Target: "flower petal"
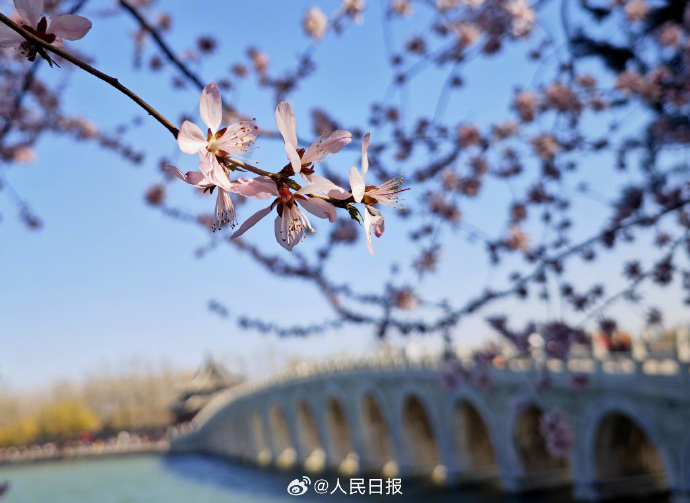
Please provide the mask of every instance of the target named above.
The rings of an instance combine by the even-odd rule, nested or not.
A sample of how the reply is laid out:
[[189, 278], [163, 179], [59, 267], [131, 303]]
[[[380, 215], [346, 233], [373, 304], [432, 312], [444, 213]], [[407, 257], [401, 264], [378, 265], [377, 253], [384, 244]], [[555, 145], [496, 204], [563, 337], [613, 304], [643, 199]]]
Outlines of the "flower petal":
[[379, 239], [383, 234], [385, 230], [385, 221], [383, 216], [379, 210], [371, 206], [367, 206], [366, 211], [371, 217], [371, 224], [373, 228], [375, 236]]
[[92, 22], [86, 18], [81, 16], [69, 14], [65, 14], [57, 17], [51, 21], [46, 33], [52, 33], [65, 39], [73, 41], [81, 39], [88, 33], [92, 26]]
[[336, 199], [343, 200], [349, 198], [351, 194], [347, 191], [326, 178], [318, 175], [309, 175], [305, 177], [309, 184], [297, 191], [298, 194], [321, 193], [325, 194]]
[[177, 168], [173, 166], [165, 164], [163, 165], [164, 169], [189, 184], [201, 188], [205, 188], [211, 185], [210, 181], [205, 178], [201, 173], [197, 172], [188, 172], [184, 174]]
[[232, 153], [245, 151], [257, 137], [259, 133], [259, 129], [257, 125], [250, 121], [240, 121], [240, 122], [229, 125], [221, 137], [217, 140], [217, 148], [228, 153]]
[[276, 123], [279, 130], [284, 139], [285, 143], [291, 145], [296, 150], [298, 146], [296, 131], [296, 122], [294, 113], [291, 106], [287, 100], [279, 103], [276, 109], [275, 116]]
[[269, 206], [257, 212], [251, 216], [240, 226], [238, 230], [231, 235], [231, 239], [235, 239], [243, 234], [271, 212], [272, 208], [272, 205]]
[[372, 243], [371, 230], [371, 217], [368, 211], [364, 210], [364, 226], [367, 244], [367, 248], [372, 255], [376, 255], [375, 254]]
[[25, 39], [19, 34], [4, 24], [0, 24], [0, 47], [14, 47], [19, 45], [24, 42]]
[[44, 0], [15, 0], [14, 4], [17, 11], [23, 20], [30, 26], [35, 29], [44, 11]]
[[355, 167], [352, 167], [349, 176], [352, 192], [355, 202], [361, 202], [363, 198], [365, 191], [365, 183], [363, 178]]
[[198, 168], [203, 175], [211, 180], [213, 174], [214, 166], [211, 161], [211, 156], [204, 152], [199, 152], [199, 164]]
[[322, 150], [320, 146], [321, 138], [319, 137], [314, 141], [302, 156], [301, 160], [301, 164], [306, 165], [313, 163], [321, 162], [328, 152]]
[[285, 144], [285, 148], [287, 156], [293, 168], [294, 173], [300, 173], [301, 169], [301, 160], [297, 151], [292, 145], [286, 142]]
[[220, 91], [215, 83], [207, 84], [202, 91], [200, 99], [200, 112], [202, 120], [207, 127], [210, 128], [213, 134], [217, 132], [222, 120], [222, 105]]
[[337, 219], [337, 213], [335, 207], [322, 199], [316, 198], [311, 198], [307, 200], [299, 200], [299, 205], [317, 217], [324, 219], [328, 219], [332, 223]]
[[208, 143], [206, 137], [199, 127], [189, 121], [184, 121], [179, 131], [177, 139], [179, 148], [185, 153], [190, 154], [194, 154], [198, 153], [203, 149], [205, 149]]
[[229, 178], [224, 169], [222, 168], [215, 155], [206, 156], [200, 155], [201, 160], [200, 163], [200, 168], [202, 163], [204, 163], [203, 158], [209, 159], [211, 169], [210, 170], [209, 178], [218, 186], [226, 191], [233, 191]]
[[341, 130], [336, 130], [321, 144], [320, 148], [330, 153], [338, 153], [341, 149], [352, 141], [352, 135], [349, 131]]
[[367, 133], [364, 137], [362, 143], [362, 154], [361, 169], [362, 179], [365, 180], [369, 164], [367, 151], [369, 146], [370, 138], [370, 133]]
[[274, 222], [274, 231], [277, 242], [287, 250], [291, 252], [295, 245], [300, 242], [304, 234], [304, 228], [301, 227], [293, 232], [290, 232], [291, 218], [293, 214], [286, 209], [284, 209], [283, 217], [277, 216]]
[[244, 196], [257, 199], [267, 199], [271, 197], [277, 197], [279, 194], [275, 182], [268, 177], [264, 176], [260, 176], [249, 179], [239, 178], [235, 183], [231, 184], [231, 191]]

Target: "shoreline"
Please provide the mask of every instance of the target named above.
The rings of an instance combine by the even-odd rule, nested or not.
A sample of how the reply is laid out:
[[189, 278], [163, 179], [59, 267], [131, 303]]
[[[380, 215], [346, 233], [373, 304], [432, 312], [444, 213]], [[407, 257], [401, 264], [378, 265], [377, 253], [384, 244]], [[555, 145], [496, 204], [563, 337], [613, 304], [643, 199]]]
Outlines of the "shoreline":
[[65, 461], [87, 459], [99, 459], [141, 454], [167, 454], [169, 450], [169, 443], [167, 439], [156, 441], [145, 441], [122, 444], [115, 443], [111, 444], [95, 443], [90, 445], [70, 446], [64, 448], [35, 446], [18, 448], [14, 447], [7, 448], [0, 451], [0, 468], [36, 463]]

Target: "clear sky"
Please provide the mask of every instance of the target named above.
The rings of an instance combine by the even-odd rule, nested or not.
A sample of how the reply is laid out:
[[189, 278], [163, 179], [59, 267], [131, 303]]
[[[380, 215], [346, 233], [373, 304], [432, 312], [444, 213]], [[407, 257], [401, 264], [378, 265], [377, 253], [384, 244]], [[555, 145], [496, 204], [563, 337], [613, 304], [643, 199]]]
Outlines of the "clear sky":
[[[133, 128], [126, 138], [148, 155], [138, 168], [94, 145], [46, 135], [38, 144], [36, 163], [4, 169], [2, 175], [43, 220], [43, 230], [32, 233], [19, 223], [7, 189], [0, 194], [0, 381], [21, 390], [38, 387], [58, 378], [76, 378], [138, 358], [154, 366], [166, 362], [182, 367], [195, 367], [209, 350], [233, 369], [255, 375], [270, 371], [296, 357], [318, 358], [375, 348], [372, 330], [354, 326], [307, 340], [282, 340], [242, 330], [208, 310], [208, 301], [215, 298], [235, 312], [288, 324], [324, 320], [324, 301], [305, 283], [281, 281], [269, 275], [223, 244], [198, 260], [194, 250], [208, 243], [210, 235], [201, 228], [174, 221], [147, 207], [143, 197], [148, 186], [162, 178], [156, 161], [166, 155], [183, 171], [195, 169], [194, 158], [181, 154], [169, 133], [148, 117], [141, 126]], [[318, 70], [290, 98], [296, 113], [299, 137], [311, 138], [310, 109], [321, 106], [344, 123], [365, 129], [370, 103], [384, 96], [392, 78], [386, 60], [380, 1], [369, 0], [364, 25], [350, 27], [339, 35], [329, 34], [313, 53]], [[213, 34], [220, 42], [219, 51], [196, 70], [209, 82], [226, 73], [229, 65], [242, 59], [247, 46], [256, 44], [269, 54], [273, 68], [289, 68], [310, 43], [301, 28], [302, 15], [312, 2], [244, 2], [212, 0], [200, 8], [192, 1], [172, 5], [173, 29], [168, 38], [178, 51], [191, 45], [199, 34]], [[198, 118], [198, 91], [190, 86], [185, 92], [169, 90], [170, 72], [157, 76], [133, 71], [131, 64], [133, 21], [121, 15], [114, 18], [95, 18], [93, 30], [81, 41], [67, 45], [96, 56], [97, 68], [117, 77], [177, 125], [183, 113]], [[475, 62], [464, 76], [468, 85], [450, 100], [444, 115], [452, 123], [465, 119], [483, 125], [505, 117], [514, 84], [528, 86], [540, 75], [525, 63], [524, 50], [507, 50], [500, 58]], [[400, 281], [415, 285], [434, 298], [448, 297], [457, 302], [475, 296], [489, 278], [506, 276], [489, 268], [481, 246], [469, 244], [462, 230], [449, 235], [439, 276], [419, 281], [411, 270], [401, 269]], [[405, 221], [387, 218], [386, 234], [374, 244], [378, 255], [370, 257], [362, 240], [338, 255], [332, 271], [339, 278], [353, 278], [357, 287], [376, 286], [387, 278], [391, 262], [404, 260], [418, 251], [405, 242]], [[106, 131], [143, 114], [131, 101], [91, 76], [75, 70], [65, 95], [64, 110], [71, 115], [89, 114]], [[489, 332], [482, 318], [496, 310], [506, 310], [520, 320], [561, 315], [559, 307], [508, 301], [458, 326], [454, 335], [461, 344], [476, 344]], [[498, 235], [506, 222], [495, 214], [510, 197], [509, 187], [491, 187], [480, 202], [462, 209], [470, 222]], [[433, 113], [444, 73], [431, 69], [414, 80], [404, 97], [410, 117]], [[253, 77], [228, 94], [239, 109], [256, 117], [259, 124], [273, 130], [273, 100], [257, 89]], [[171, 186], [169, 200], [183, 209], [212, 211], [213, 200], [200, 198], [181, 182]], [[260, 138], [254, 156], [266, 170], [285, 163], [282, 142]], [[268, 218], [251, 231], [253, 240], [271, 253], [287, 253], [275, 242]], [[591, 222], [601, 218], [601, 203], [584, 200], [577, 207], [582, 219], [580, 235], [592, 231]], [[594, 271], [582, 269], [582, 278], [620, 272], [622, 255], [601, 260]], [[330, 167], [346, 171], [358, 162], [358, 146], [331, 159]], [[427, 26], [396, 21], [392, 35], [398, 41]], [[670, 292], [659, 298], [681, 320], [680, 302]], [[91, 0], [83, 13], [87, 16], [112, 5], [109, 1]], [[639, 313], [619, 307], [632, 330], [640, 327]], [[604, 194], [616, 184], [606, 173], [596, 177]], [[61, 79], [68, 69], [50, 69], [44, 64], [40, 75]], [[240, 221], [261, 207], [261, 202], [238, 208]], [[544, 23], [549, 32], [557, 32], [558, 25], [551, 12]], [[297, 246], [306, 253], [318, 246], [309, 240]], [[324, 12], [336, 11], [338, 2], [322, 2]], [[556, 63], [554, 55], [547, 60], [545, 73]], [[319, 222], [320, 235], [325, 236], [325, 223]]]

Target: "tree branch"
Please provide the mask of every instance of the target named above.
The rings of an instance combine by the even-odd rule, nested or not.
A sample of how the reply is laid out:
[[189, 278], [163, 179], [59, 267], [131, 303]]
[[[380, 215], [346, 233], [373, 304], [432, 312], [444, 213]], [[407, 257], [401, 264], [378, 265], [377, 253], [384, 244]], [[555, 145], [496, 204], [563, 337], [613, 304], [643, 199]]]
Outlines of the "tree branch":
[[105, 82], [120, 91], [131, 99], [152, 116], [167, 129], [177, 138], [178, 133], [178, 129], [174, 126], [163, 116], [138, 96], [126, 87], [121, 84], [117, 79], [103, 73], [70, 54], [49, 44], [26, 30], [20, 27], [5, 15], [0, 14], [0, 22], [6, 25], [30, 42], [41, 47], [46, 50], [51, 52], [70, 62], [76, 66]]

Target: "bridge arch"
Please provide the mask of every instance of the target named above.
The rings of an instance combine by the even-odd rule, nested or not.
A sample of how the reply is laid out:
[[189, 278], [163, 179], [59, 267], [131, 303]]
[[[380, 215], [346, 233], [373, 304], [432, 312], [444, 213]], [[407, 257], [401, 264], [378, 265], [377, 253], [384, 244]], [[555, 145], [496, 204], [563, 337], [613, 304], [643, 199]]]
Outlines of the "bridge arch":
[[354, 474], [359, 470], [358, 459], [355, 453], [352, 426], [348, 420], [346, 410], [340, 397], [332, 393], [326, 400], [325, 418], [326, 422], [326, 434], [329, 450], [329, 464], [335, 467], [346, 474]]
[[386, 416], [385, 408], [380, 405], [384, 402], [372, 391], [366, 391], [361, 396], [359, 402], [360, 419], [362, 426], [361, 431], [365, 457], [368, 469], [373, 472], [389, 471], [393, 475], [397, 475], [397, 464], [395, 460], [393, 437], [389, 421]]
[[325, 452], [320, 439], [320, 429], [316, 417], [313, 412], [314, 408], [305, 398], [299, 398], [295, 406], [297, 430], [297, 436], [299, 448], [304, 464], [306, 470], [312, 472], [319, 472], [325, 468]]
[[619, 496], [634, 494], [646, 494], [665, 491], [676, 484], [668, 449], [659, 431], [655, 428], [649, 412], [643, 407], [628, 400], [619, 398], [596, 404], [595, 408], [589, 410], [583, 421], [583, 442], [579, 462], [583, 465], [586, 480], [592, 485], [597, 487], [600, 494], [607, 496]]
[[235, 435], [236, 442], [235, 443], [235, 455], [238, 457], [243, 457], [247, 452], [246, 447], [246, 435], [244, 429], [244, 422], [242, 417], [238, 415], [234, 415], [232, 422], [233, 432]]
[[251, 414], [251, 431], [254, 444], [255, 458], [257, 463], [261, 466], [269, 464], [273, 457], [273, 452], [271, 448], [268, 436], [268, 432], [264, 420], [263, 415], [257, 410], [253, 410]]
[[540, 431], [540, 422], [544, 414], [543, 410], [535, 401], [529, 401], [518, 407], [514, 414], [514, 419], [512, 423], [512, 440], [523, 474], [529, 476], [535, 475], [546, 476], [553, 474], [554, 478], [561, 479], [565, 476], [564, 472], [569, 471], [569, 459], [554, 456], [548, 451], [545, 438]]
[[485, 408], [477, 399], [464, 395], [456, 398], [450, 412], [451, 424], [449, 429], [453, 432], [454, 448], [457, 457], [458, 467], [461, 475], [476, 478], [492, 477], [498, 474], [497, 454], [494, 445], [494, 437], [489, 421], [490, 416]]
[[440, 463], [440, 454], [433, 425], [428, 411], [430, 410], [427, 404], [415, 394], [409, 393], [402, 402], [402, 423], [403, 441], [405, 448], [408, 467], [414, 466], [415, 470], [419, 474], [427, 474], [433, 472]]
[[296, 458], [296, 452], [291, 440], [289, 423], [282, 407], [275, 405], [269, 410], [269, 421], [273, 450], [276, 457], [275, 461], [278, 466], [282, 468], [290, 468], [295, 464]]
[[240, 449], [239, 447], [240, 443], [240, 434], [237, 422], [234, 416], [230, 416], [226, 421], [226, 426], [224, 429], [223, 425], [219, 425], [214, 428], [214, 434], [212, 434], [212, 438], [222, 434], [225, 438], [227, 443], [227, 447], [230, 454], [235, 457], [239, 457]]

